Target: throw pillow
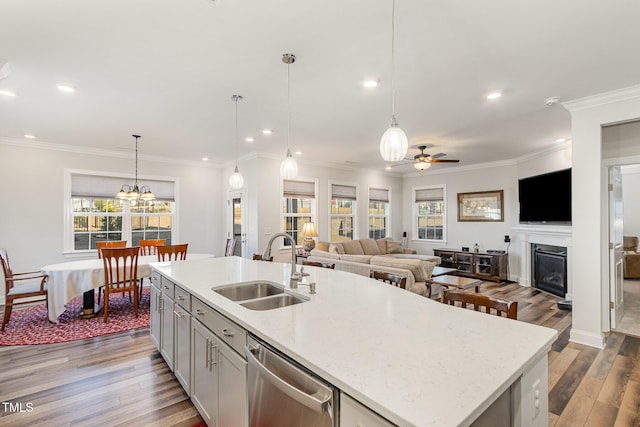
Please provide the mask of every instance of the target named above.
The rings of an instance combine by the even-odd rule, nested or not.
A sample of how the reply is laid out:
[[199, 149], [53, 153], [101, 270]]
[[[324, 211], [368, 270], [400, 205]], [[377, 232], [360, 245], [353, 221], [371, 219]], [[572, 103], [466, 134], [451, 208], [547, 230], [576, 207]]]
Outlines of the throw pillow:
[[381, 255], [381, 253], [379, 249], [379, 247], [375, 240], [371, 239], [360, 239], [360, 241], [363, 251], [365, 255]]
[[396, 253], [403, 253], [401, 242], [391, 241], [393, 240], [388, 240], [387, 243], [387, 253], [391, 254]]
[[329, 246], [329, 252], [332, 253], [339, 254], [343, 254], [345, 253], [343, 247], [341, 243], [330, 243]]
[[387, 240], [389, 239], [384, 238], [382, 239], [375, 240], [379, 248], [380, 254], [387, 254]]
[[329, 242], [319, 241], [316, 244], [316, 248], [323, 251], [328, 252], [329, 250]]

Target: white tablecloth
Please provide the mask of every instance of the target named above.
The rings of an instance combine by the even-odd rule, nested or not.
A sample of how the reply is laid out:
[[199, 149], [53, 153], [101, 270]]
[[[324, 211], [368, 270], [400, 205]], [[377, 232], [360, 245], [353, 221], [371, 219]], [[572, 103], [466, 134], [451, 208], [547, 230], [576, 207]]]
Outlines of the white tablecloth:
[[[104, 270], [103, 259], [95, 259], [75, 261], [49, 265], [41, 268], [42, 273], [48, 274], [48, 303], [49, 319], [57, 324], [59, 316], [65, 311], [65, 304], [72, 299], [81, 295], [85, 292], [104, 285]], [[151, 268], [149, 263], [158, 261], [156, 254], [146, 256], [139, 256], [137, 273], [139, 278], [151, 276]], [[187, 260], [202, 259], [214, 256], [210, 254], [199, 254], [187, 254]]]

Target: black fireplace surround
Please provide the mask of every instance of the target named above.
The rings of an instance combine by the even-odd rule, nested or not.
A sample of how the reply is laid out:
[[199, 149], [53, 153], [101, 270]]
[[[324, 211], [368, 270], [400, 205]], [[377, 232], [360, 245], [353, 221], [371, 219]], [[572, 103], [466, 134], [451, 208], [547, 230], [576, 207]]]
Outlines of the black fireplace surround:
[[533, 285], [534, 287], [564, 298], [567, 291], [567, 248], [549, 245], [537, 244], [532, 244], [532, 265]]

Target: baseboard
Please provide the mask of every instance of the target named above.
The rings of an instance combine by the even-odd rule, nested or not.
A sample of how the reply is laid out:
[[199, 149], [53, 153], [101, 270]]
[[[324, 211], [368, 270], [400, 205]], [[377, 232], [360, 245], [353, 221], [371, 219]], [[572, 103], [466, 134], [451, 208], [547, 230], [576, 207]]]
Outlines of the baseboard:
[[577, 330], [573, 327], [570, 332], [570, 336], [569, 341], [576, 343], [585, 345], [601, 349], [603, 349], [605, 344], [605, 336], [602, 334], [596, 334], [589, 332]]

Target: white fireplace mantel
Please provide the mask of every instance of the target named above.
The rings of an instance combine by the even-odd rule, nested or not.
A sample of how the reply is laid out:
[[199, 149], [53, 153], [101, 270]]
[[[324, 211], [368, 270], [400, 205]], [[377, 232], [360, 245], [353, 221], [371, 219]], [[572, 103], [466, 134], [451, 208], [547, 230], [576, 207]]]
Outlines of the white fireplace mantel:
[[572, 246], [572, 230], [571, 226], [548, 226], [542, 225], [530, 226], [523, 225], [511, 228], [514, 233], [516, 242], [519, 246], [520, 260], [520, 274], [519, 283], [524, 286], [532, 286], [532, 244], [543, 244], [563, 247], [567, 247], [567, 293], [565, 297], [568, 301], [572, 299], [572, 282], [571, 278], [572, 260], [573, 251]]

